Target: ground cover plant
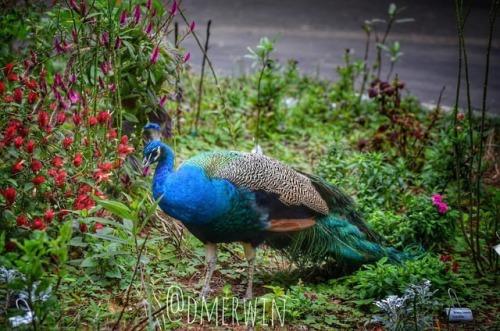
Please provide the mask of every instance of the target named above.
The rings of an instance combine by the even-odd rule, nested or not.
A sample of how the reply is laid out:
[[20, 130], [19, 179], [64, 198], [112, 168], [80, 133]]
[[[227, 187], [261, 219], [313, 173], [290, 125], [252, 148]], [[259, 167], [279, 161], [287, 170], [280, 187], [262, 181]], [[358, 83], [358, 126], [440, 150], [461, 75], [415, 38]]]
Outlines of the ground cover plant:
[[[13, 37], [12, 30], [1, 29], [2, 40], [17, 40], [0, 54], [0, 295], [2, 329], [100, 329], [245, 329], [250, 326], [261, 329], [415, 330], [457, 328], [488, 330], [498, 328], [498, 256], [493, 247], [499, 243], [500, 191], [498, 119], [486, 116], [485, 105], [478, 116], [469, 108], [443, 112], [440, 104], [425, 110], [408, 92], [412, 89], [396, 73], [401, 46], [390, 35], [392, 25], [411, 22], [396, 5], [391, 5], [385, 21], [371, 20], [364, 27], [368, 43], [376, 46], [360, 60], [347, 52], [337, 80], [327, 81], [302, 75], [294, 59], [281, 64], [272, 53], [280, 38], [264, 37], [258, 45], [249, 45], [248, 56], [256, 63], [250, 75], [235, 78], [215, 77], [207, 69], [203, 75], [189, 69], [190, 57], [182, 48], [184, 38], [203, 38], [203, 32], [183, 13], [180, 1], [57, 1], [43, 16], [27, 7], [6, 8], [6, 17], [17, 17], [24, 9], [32, 15]], [[140, 161], [144, 145], [141, 129], [149, 121], [164, 123], [163, 138], [175, 151], [179, 163], [201, 151], [223, 149], [250, 151], [255, 148], [300, 170], [316, 173], [353, 196], [369, 224], [392, 246], [412, 253], [415, 258], [396, 266], [384, 258], [353, 273], [333, 278], [290, 264], [285, 257], [265, 246], [259, 249], [254, 288], [256, 300], [240, 303], [244, 290], [239, 284], [246, 279], [244, 253], [238, 245], [222, 245], [212, 283], [214, 296], [205, 302], [198, 297], [204, 272], [203, 247], [184, 227], [158, 210], [152, 197], [150, 169], [142, 169]], [[474, 323], [451, 325], [444, 315], [444, 308], [450, 306], [449, 288], [455, 291], [461, 303], [474, 311]], [[467, 23], [467, 4], [455, 1], [461, 66], [467, 67], [467, 49], [463, 30]], [[499, 3], [493, 0], [488, 25], [494, 26]], [[468, 75], [457, 70], [459, 80], [468, 81]]]

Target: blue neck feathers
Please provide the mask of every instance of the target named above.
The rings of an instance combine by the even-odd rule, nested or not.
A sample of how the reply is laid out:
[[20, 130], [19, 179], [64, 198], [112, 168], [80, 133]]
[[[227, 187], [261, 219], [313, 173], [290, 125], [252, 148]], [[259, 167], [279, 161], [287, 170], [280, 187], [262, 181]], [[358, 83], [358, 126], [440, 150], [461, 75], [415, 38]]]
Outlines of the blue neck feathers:
[[158, 164], [155, 171], [153, 179], [153, 194], [155, 199], [158, 199], [163, 193], [164, 195], [165, 188], [164, 184], [167, 178], [170, 174], [174, 173], [174, 161], [175, 159], [174, 154], [171, 148], [163, 144], [162, 148], [163, 150], [159, 159]]

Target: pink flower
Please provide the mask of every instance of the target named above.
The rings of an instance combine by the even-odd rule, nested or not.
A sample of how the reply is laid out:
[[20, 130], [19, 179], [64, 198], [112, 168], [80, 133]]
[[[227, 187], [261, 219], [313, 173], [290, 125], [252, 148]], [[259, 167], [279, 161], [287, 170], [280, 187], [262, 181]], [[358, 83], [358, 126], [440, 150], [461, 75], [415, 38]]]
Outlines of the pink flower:
[[189, 27], [190, 31], [194, 31], [196, 26], [195, 21], [193, 21], [190, 25]]
[[117, 36], [115, 42], [114, 47], [115, 49], [119, 49], [121, 47], [122, 43], [122, 42], [119, 36]]
[[442, 214], [445, 214], [449, 209], [446, 203], [442, 202], [440, 202], [436, 204], [438, 208], [438, 212]]
[[155, 64], [157, 62], [159, 54], [159, 50], [158, 46], [155, 46], [155, 47], [151, 56], [150, 60], [151, 64]]
[[122, 25], [127, 23], [127, 11], [125, 10], [121, 13], [120, 17], [120, 21], [119, 19], [120, 24], [122, 24]]
[[431, 198], [434, 204], [436, 204], [442, 202], [442, 196], [440, 194], [436, 194], [431, 197]]
[[133, 13], [134, 17], [134, 21], [136, 24], [139, 23], [141, 16], [140, 5], [138, 5], [134, 8]]
[[107, 32], [103, 32], [100, 39], [100, 43], [103, 45], [108, 46], [109, 44], [109, 36]]
[[167, 100], [167, 95], [165, 95], [162, 97], [161, 98], [159, 102], [159, 104], [162, 108], [164, 106]]
[[145, 33], [148, 35], [151, 33], [153, 26], [151, 22], [147, 25], [147, 26], [145, 30]]
[[189, 54], [191, 53], [187, 53], [184, 58], [184, 62], [190, 61], [189, 60], [191, 55]]
[[152, 0], [148, 0], [146, 4], [146, 7], [148, 10], [151, 9], [152, 4]]
[[70, 89], [69, 94], [69, 99], [71, 103], [72, 104], [76, 104], [79, 100], [80, 102], [80, 94], [73, 89]]
[[173, 16], [177, 15], [178, 13], [178, 5], [176, 0], [174, 0], [169, 10], [169, 13]]
[[61, 43], [58, 38], [55, 38], [55, 43], [54, 41], [55, 48], [58, 53], [65, 53], [67, 52], [69, 47], [68, 43], [64, 41], [64, 42]]

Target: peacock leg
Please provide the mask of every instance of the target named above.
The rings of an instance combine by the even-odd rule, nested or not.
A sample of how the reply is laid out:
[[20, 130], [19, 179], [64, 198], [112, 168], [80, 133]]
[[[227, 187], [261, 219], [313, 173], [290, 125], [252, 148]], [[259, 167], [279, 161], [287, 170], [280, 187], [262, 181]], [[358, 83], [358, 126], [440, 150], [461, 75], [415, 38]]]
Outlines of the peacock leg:
[[247, 300], [251, 300], [253, 297], [253, 281], [255, 266], [256, 250], [251, 244], [247, 243], [243, 243], [244, 253], [249, 265], [248, 272], [248, 283], [246, 293], [244, 299]]
[[210, 286], [210, 281], [217, 262], [217, 246], [213, 243], [207, 242], [205, 245], [205, 260], [207, 269], [204, 284], [200, 294], [201, 298], [206, 298], [209, 291], [211, 291]]

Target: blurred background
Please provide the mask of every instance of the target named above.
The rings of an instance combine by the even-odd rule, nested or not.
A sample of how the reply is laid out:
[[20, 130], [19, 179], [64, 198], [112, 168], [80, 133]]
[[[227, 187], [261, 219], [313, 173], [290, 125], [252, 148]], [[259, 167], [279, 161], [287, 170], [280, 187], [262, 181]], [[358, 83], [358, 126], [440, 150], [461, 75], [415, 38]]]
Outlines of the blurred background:
[[[261, 37], [279, 37], [274, 55], [283, 65], [289, 58], [298, 61], [300, 70], [305, 74], [335, 79], [336, 75], [335, 69], [342, 64], [346, 49], [350, 50], [354, 60], [364, 58], [367, 36], [362, 27], [367, 20], [379, 19], [388, 20], [388, 9], [391, 3], [395, 4], [398, 11], [397, 19], [412, 18], [413, 22], [394, 24], [388, 37], [389, 43], [399, 41], [401, 56], [393, 69], [407, 85], [408, 90], [424, 103], [435, 104], [438, 100], [441, 89], [445, 87], [441, 105], [451, 106], [455, 103], [458, 69], [458, 40], [454, 1], [433, 1], [429, 0], [415, 1], [390, 1], [386, 0], [370, 1], [347, 1], [325, 0], [306, 1], [292, 0], [271, 1], [267, 0], [185, 0], [180, 4], [187, 19], [196, 21], [196, 31], [203, 45], [205, 39], [207, 20], [212, 19], [210, 42], [208, 54], [217, 72], [226, 75], [239, 75], [251, 70], [251, 61], [243, 56], [248, 53], [247, 47], [255, 48]], [[481, 108], [488, 37], [488, 18], [489, 2], [474, 0], [465, 29], [471, 88], [472, 108]], [[500, 24], [495, 27], [491, 58], [487, 110], [500, 116]], [[191, 54], [190, 64], [198, 71], [202, 61], [202, 53], [192, 37], [183, 44]], [[372, 38], [370, 45], [370, 64], [375, 58], [375, 45]], [[465, 89], [461, 94], [460, 106], [466, 106]], [[378, 32], [381, 38], [386, 24], [379, 23]], [[384, 54], [382, 59], [389, 63], [389, 57]], [[390, 65], [383, 65], [387, 71]]]

